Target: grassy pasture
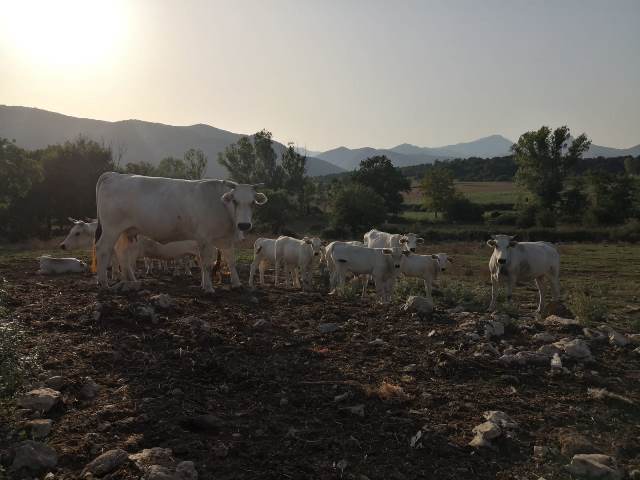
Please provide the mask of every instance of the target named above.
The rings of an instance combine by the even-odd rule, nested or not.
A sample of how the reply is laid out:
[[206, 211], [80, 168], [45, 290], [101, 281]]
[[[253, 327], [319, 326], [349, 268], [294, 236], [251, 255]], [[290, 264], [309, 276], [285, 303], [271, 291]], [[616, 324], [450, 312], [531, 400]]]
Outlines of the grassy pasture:
[[[502, 181], [504, 182], [460, 182], [456, 181], [455, 184], [456, 189], [463, 194], [473, 202], [482, 204], [493, 203], [516, 203], [520, 191], [514, 182]], [[423, 200], [423, 194], [419, 187], [419, 182], [413, 181], [410, 192], [404, 194], [405, 202], [409, 204], [421, 204]]]

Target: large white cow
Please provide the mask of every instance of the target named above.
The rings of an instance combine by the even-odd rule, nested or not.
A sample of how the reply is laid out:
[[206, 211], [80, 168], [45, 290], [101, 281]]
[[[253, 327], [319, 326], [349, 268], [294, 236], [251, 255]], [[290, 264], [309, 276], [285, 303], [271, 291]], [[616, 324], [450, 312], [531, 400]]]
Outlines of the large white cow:
[[511, 302], [512, 292], [514, 287], [518, 281], [529, 281], [534, 280], [539, 292], [539, 303], [537, 313], [543, 312], [544, 304], [544, 279], [547, 278], [550, 282], [552, 290], [552, 296], [554, 300], [559, 300], [560, 296], [559, 274], [560, 266], [560, 256], [555, 246], [547, 242], [516, 242], [513, 237], [506, 235], [495, 235], [486, 243], [494, 249], [489, 264], [492, 287], [492, 297], [489, 309], [493, 310], [496, 306], [496, 299], [500, 281], [506, 282], [507, 294], [507, 301]]
[[254, 259], [250, 267], [249, 286], [253, 287], [254, 283], [253, 279], [256, 267], [259, 267], [259, 280], [261, 285], [264, 285], [264, 274], [265, 270], [268, 265], [275, 265], [276, 261], [276, 252], [275, 247], [276, 239], [263, 238], [261, 237], [254, 242]]
[[432, 290], [434, 281], [437, 280], [439, 272], [446, 270], [448, 262], [453, 262], [453, 258], [444, 253], [425, 255], [412, 254], [405, 257], [401, 264], [401, 273], [408, 277], [418, 278], [424, 280], [425, 290], [428, 298], [432, 298]]
[[[279, 273], [279, 269], [282, 265], [284, 271], [285, 285], [289, 285], [290, 278], [293, 286], [299, 288], [310, 289], [312, 285], [312, 273], [314, 257], [320, 257], [322, 249], [322, 241], [316, 237], [311, 238], [305, 237], [300, 240], [287, 236], [280, 236], [275, 243], [275, 284], [277, 285]], [[299, 279], [302, 278], [302, 285]]]
[[141, 234], [162, 242], [185, 240], [196, 240], [199, 249], [202, 274], [202, 288], [208, 292], [214, 292], [211, 277], [215, 247], [220, 248], [230, 271], [232, 285], [239, 286], [240, 282], [235, 266], [234, 245], [239, 233], [252, 229], [252, 204], [263, 205], [267, 200], [266, 195], [255, 191], [255, 186], [220, 180], [186, 180], [150, 177], [109, 172], [99, 178], [96, 187], [96, 199], [99, 226], [96, 231], [96, 250], [98, 265], [98, 282], [103, 286], [107, 286], [106, 266], [109, 262], [115, 242], [123, 232]]
[[364, 235], [364, 244], [370, 248], [387, 248], [402, 247], [408, 251], [415, 252], [418, 244], [424, 243], [424, 239], [419, 237], [414, 233], [398, 234], [392, 234], [374, 229], [372, 229]]
[[86, 262], [73, 258], [55, 258], [48, 255], [44, 255], [38, 258], [40, 267], [37, 273], [44, 275], [71, 273], [79, 273], [86, 272], [88, 268]]
[[[403, 251], [400, 247], [388, 248], [371, 248], [353, 245], [342, 242], [332, 242], [327, 248], [327, 257], [329, 268], [333, 270], [331, 278], [332, 293], [336, 293], [336, 288], [344, 287], [347, 272], [351, 272], [356, 275], [369, 275], [373, 278], [377, 293], [384, 304], [390, 300], [395, 279], [399, 273], [403, 257], [411, 252]], [[362, 298], [366, 295], [367, 282], [365, 282], [362, 292]]]

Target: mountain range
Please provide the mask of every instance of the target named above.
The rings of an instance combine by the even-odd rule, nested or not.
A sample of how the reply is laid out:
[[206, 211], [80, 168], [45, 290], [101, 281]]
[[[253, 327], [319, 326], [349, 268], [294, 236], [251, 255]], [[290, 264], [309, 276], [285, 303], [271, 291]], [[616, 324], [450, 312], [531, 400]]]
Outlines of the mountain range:
[[[127, 120], [112, 122], [74, 117], [30, 107], [0, 105], [0, 137], [15, 139], [19, 146], [30, 149], [36, 149], [73, 139], [81, 134], [111, 146], [122, 153], [121, 163], [146, 161], [156, 165], [167, 156], [181, 156], [190, 148], [201, 148], [209, 159], [206, 176], [218, 178], [227, 178], [227, 172], [217, 161], [217, 154], [244, 135], [201, 124], [186, 126], [175, 126], [138, 120]], [[362, 159], [377, 155], [386, 155], [398, 167], [430, 163], [439, 160], [474, 157], [486, 158], [509, 155], [512, 141], [500, 135], [493, 135], [472, 141], [439, 147], [422, 147], [406, 143], [387, 149], [365, 147], [352, 149], [343, 146], [322, 152], [298, 148], [299, 152], [307, 155], [307, 171], [310, 176], [317, 176], [354, 170]], [[629, 155], [640, 156], [640, 144], [626, 149], [611, 148], [592, 144], [585, 157], [616, 157]], [[282, 143], [274, 142], [274, 148], [279, 157], [286, 147]]]

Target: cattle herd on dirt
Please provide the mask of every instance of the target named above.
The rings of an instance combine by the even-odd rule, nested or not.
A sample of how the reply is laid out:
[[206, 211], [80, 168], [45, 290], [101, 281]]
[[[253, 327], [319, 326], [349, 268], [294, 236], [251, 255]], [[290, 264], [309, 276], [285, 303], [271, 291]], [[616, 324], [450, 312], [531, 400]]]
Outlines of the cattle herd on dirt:
[[[64, 250], [94, 247], [98, 282], [103, 288], [108, 286], [107, 270], [110, 265], [112, 279], [135, 282], [137, 259], [145, 260], [145, 274], [152, 274], [155, 261], [166, 271], [168, 262], [173, 262], [175, 275], [181, 270], [189, 276], [196, 259], [201, 271], [201, 286], [205, 292], [213, 292], [212, 273], [220, 268], [221, 258], [225, 261], [234, 287], [242, 285], [236, 269], [234, 247], [252, 227], [252, 206], [267, 203], [267, 197], [255, 190], [261, 185], [239, 184], [224, 180], [205, 180], [193, 181], [108, 173], [99, 178], [96, 188], [97, 219], [84, 221], [68, 218], [74, 225], [60, 246]], [[330, 280], [330, 294], [339, 294], [344, 291], [348, 276], [352, 276], [349, 282], [361, 281], [363, 299], [372, 280], [378, 299], [384, 303], [389, 302], [396, 280], [401, 276], [418, 279], [424, 282], [426, 298], [432, 299], [433, 283], [454, 259], [445, 253], [418, 254], [415, 249], [425, 241], [413, 233], [393, 234], [373, 229], [364, 235], [363, 241], [334, 241], [330, 243], [317, 237], [293, 238], [285, 235], [275, 238], [258, 238], [255, 242], [248, 283], [253, 289], [255, 272], [258, 268], [260, 285], [265, 286], [265, 268], [275, 268], [274, 283], [310, 291], [313, 287], [312, 278], [314, 268], [327, 273]], [[538, 313], [544, 309], [544, 279], [551, 283], [553, 300], [559, 300], [559, 254], [555, 246], [546, 242], [519, 242], [507, 235], [494, 235], [487, 243], [494, 250], [488, 262], [492, 287], [491, 311], [496, 308], [497, 291], [500, 283], [505, 283], [508, 301], [517, 282], [535, 282], [539, 291]], [[85, 271], [88, 267], [85, 263], [73, 258], [55, 258], [44, 256], [39, 258], [41, 274], [55, 274]]]

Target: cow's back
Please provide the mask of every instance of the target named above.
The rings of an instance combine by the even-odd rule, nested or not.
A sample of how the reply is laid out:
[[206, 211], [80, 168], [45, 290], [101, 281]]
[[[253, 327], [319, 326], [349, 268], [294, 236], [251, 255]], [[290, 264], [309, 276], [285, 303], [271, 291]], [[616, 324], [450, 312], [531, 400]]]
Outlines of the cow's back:
[[557, 274], [560, 258], [556, 246], [548, 242], [519, 242], [514, 248], [513, 265], [516, 269], [517, 275], [519, 279], [525, 280], [539, 277], [553, 271]]

